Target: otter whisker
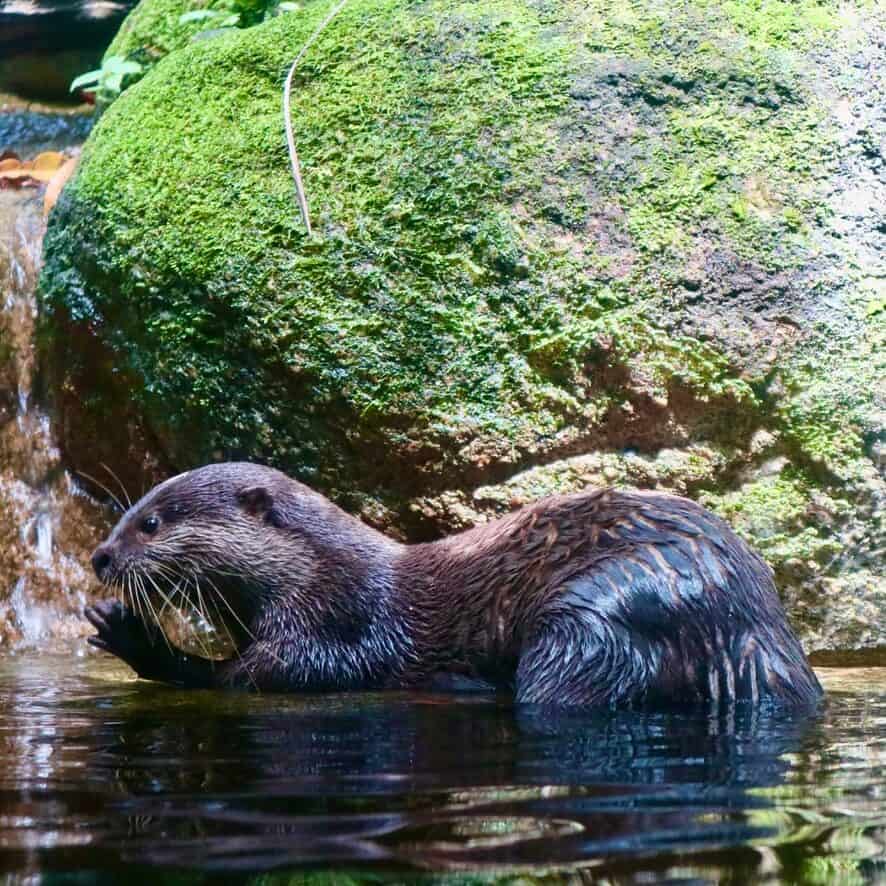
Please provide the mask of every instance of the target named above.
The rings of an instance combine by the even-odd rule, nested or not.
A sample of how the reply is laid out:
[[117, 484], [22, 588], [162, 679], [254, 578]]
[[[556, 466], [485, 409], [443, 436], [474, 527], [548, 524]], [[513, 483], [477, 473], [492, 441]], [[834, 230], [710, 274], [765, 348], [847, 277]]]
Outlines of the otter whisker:
[[172, 586], [168, 595], [163, 592], [152, 575], [146, 573], [147, 578], [164, 601], [159, 613], [161, 617], [169, 608], [184, 623], [185, 617], [181, 607], [175, 602], [176, 596], [181, 596], [185, 604], [193, 610], [193, 606], [188, 596], [181, 590], [181, 577], [160, 569], [154, 570]]
[[107, 464], [101, 461], [100, 465], [117, 483], [123, 493], [125, 499], [129, 508], [132, 508], [132, 500], [127, 491], [126, 488], [120, 479]]
[[[150, 595], [144, 585], [143, 576], [139, 575], [138, 580], [141, 586], [143, 597], [150, 611], [159, 632], [163, 638], [165, 644], [170, 652], [173, 650], [167, 637], [158, 614], [150, 599]], [[157, 587], [153, 580], [151, 579], [152, 583]], [[160, 592], [162, 597], [164, 595]]]
[[141, 598], [138, 591], [134, 576], [132, 574], [126, 573], [126, 581], [131, 603], [131, 607], [135, 610], [140, 619], [146, 620], [142, 610]]
[[[174, 600], [175, 593], [181, 593], [181, 585], [183, 577], [161, 563], [152, 562], [152, 570], [145, 570], [145, 574], [150, 580], [154, 587], [158, 587], [152, 573], [156, 572], [158, 576], [168, 582], [171, 588], [170, 592]], [[160, 609], [161, 615], [165, 609]]]
[[202, 600], [196, 599], [188, 592], [188, 588], [191, 583], [190, 578], [183, 574], [175, 574], [168, 570], [158, 569], [159, 572], [175, 583], [174, 593], [181, 597], [184, 602], [185, 607], [191, 611], [199, 620], [212, 626], [212, 621], [209, 617]]
[[[208, 575], [203, 576], [210, 584], [218, 596], [253, 642], [257, 643], [258, 641], [254, 633], [242, 621], [226, 598], [221, 592]], [[278, 663], [285, 666], [286, 662], [270, 649], [265, 647], [265, 652], [274, 660]]]
[[136, 574], [133, 574], [129, 576], [131, 580], [131, 590], [133, 599], [133, 603], [140, 619], [144, 621], [148, 621], [147, 613], [144, 609], [144, 605], [142, 599], [142, 594]]
[[[256, 640], [254, 633], [248, 628], [222, 593], [209, 576], [204, 575], [204, 577], [218, 596], [228, 609], [247, 635], [254, 641]], [[196, 580], [196, 572], [194, 576]]]
[[239, 647], [235, 640], [227, 623], [216, 602], [212, 596], [207, 597], [208, 602], [215, 611], [217, 620], [225, 634], [235, 654], [240, 656]]
[[[190, 583], [190, 579], [184, 578], [184, 588], [179, 584], [179, 591], [186, 600], [202, 623], [216, 629], [215, 623], [209, 614], [204, 602], [198, 585], [195, 582], [195, 588], [197, 595], [197, 601], [195, 601], [187, 594], [185, 590]], [[210, 657], [209, 650], [202, 642], [202, 637], [199, 639], [201, 643], [201, 647], [205, 650], [207, 658]]]
[[163, 563], [156, 562], [152, 564], [156, 573], [162, 578], [169, 582], [173, 589], [174, 594], [180, 595], [184, 600], [188, 608], [192, 609], [198, 615], [204, 615], [191, 597], [187, 592], [190, 580], [186, 573], [178, 571]]
[[152, 561], [151, 563], [152, 571], [156, 572], [159, 576], [167, 581], [172, 585], [177, 585], [181, 583], [184, 578], [182, 574], [174, 570], [170, 567], [160, 562]]
[[216, 619], [212, 619], [208, 614], [208, 607], [205, 614], [206, 621], [214, 626], [218, 624], [226, 635], [229, 643], [235, 654], [240, 657], [239, 649], [230, 630], [217, 605], [209, 594], [205, 600], [196, 573], [192, 579], [202, 610], [206, 605], [207, 600], [211, 603], [216, 613]]
[[146, 573], [144, 577], [148, 580], [163, 602], [157, 615], [158, 625], [160, 624], [160, 617], [166, 612], [167, 608], [172, 610], [177, 616], [182, 617], [180, 612], [168, 595], [162, 590], [156, 581], [151, 575]]
[[137, 575], [133, 574], [131, 577], [132, 581], [133, 594], [139, 616], [144, 621], [148, 622], [148, 614], [143, 601], [143, 590]]
[[[167, 608], [170, 608], [183, 625], [188, 624], [184, 614], [175, 604], [173, 600], [164, 592], [154, 578], [148, 572], [145, 575], [164, 602], [159, 614], [161, 617]], [[197, 634], [195, 634], [199, 647], [206, 657], [209, 657], [209, 649], [203, 642], [201, 637]], [[190, 604], [191, 602], [178, 585], [172, 593], [178, 592], [186, 602]], [[163, 633], [168, 645], [168, 639], [158, 617], [157, 621], [161, 631]]]
[[198, 612], [205, 620], [211, 624], [212, 622], [207, 611], [200, 586], [195, 575], [194, 579], [188, 578], [187, 583], [190, 584], [193, 580], [194, 589], [196, 596], [196, 607]]
[[150, 562], [152, 569], [162, 576], [174, 580], [181, 579], [182, 575], [166, 564], [151, 558]]
[[86, 472], [78, 469], [73, 472], [92, 482], [102, 490], [107, 493], [121, 512], [125, 512], [127, 509], [122, 503], [115, 493], [99, 480]]
[[203, 596], [203, 590], [200, 586], [200, 581], [194, 572], [188, 580], [194, 582], [194, 589], [197, 593], [197, 598], [200, 602], [200, 608], [205, 614], [205, 618], [210, 624], [215, 625], [215, 622], [209, 614], [209, 609], [206, 604], [207, 599], [215, 609], [216, 619], [224, 630], [228, 637], [228, 641], [235, 650], [237, 647], [234, 638], [218, 607], [213, 599], [211, 594], [207, 594], [205, 600]]
[[[219, 622], [225, 631], [234, 654], [240, 663], [255, 691], [260, 692], [259, 687], [245, 657], [236, 643], [215, 599], [216, 594], [227, 604], [222, 594], [210, 577], [204, 575], [214, 593], [207, 594], [207, 599], [215, 611]], [[193, 573], [192, 577], [199, 594], [199, 581], [196, 573]], [[250, 633], [244, 626], [244, 630]]]

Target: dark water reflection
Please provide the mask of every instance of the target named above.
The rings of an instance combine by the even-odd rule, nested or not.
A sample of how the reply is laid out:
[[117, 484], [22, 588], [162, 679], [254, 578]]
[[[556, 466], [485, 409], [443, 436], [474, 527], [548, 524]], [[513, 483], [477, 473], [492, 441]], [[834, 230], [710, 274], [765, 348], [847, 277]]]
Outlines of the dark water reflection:
[[554, 713], [518, 709], [490, 698], [388, 695], [301, 698], [178, 692], [130, 680], [126, 671], [97, 656], [41, 658], [28, 654], [0, 660], [0, 873], [57, 882], [158, 882], [157, 865], [183, 883], [252, 878], [262, 883], [447, 880], [459, 881], [758, 882], [858, 883], [883, 876], [886, 674], [878, 670], [830, 672], [830, 704], [816, 716], [743, 715], [714, 718], [693, 715]]

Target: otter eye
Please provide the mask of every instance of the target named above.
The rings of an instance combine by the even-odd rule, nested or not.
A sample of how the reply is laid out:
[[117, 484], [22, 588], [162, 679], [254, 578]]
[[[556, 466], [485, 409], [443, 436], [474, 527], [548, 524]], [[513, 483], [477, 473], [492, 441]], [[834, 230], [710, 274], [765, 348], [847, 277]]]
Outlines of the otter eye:
[[142, 532], [148, 535], [153, 535], [159, 527], [160, 522], [157, 516], [152, 515], [143, 519], [140, 525], [140, 528]]

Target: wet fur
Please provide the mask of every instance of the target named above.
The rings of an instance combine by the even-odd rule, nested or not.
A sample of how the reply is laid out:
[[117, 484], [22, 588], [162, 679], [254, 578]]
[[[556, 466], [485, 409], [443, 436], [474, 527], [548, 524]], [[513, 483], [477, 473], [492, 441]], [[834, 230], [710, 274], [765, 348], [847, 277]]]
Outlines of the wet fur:
[[[570, 705], [621, 705], [775, 700], [792, 706], [813, 703], [822, 692], [786, 619], [767, 566], [723, 521], [689, 500], [663, 494], [601, 489], [545, 499], [493, 522], [434, 543], [403, 546], [365, 526], [321, 496], [277, 471], [244, 462], [206, 466], [161, 484], [130, 509], [96, 554], [105, 567], [98, 570], [104, 583], [120, 585], [127, 573], [155, 574], [158, 567], [197, 571], [220, 590], [246, 626], [234, 658], [214, 664], [155, 642], [139, 618], [121, 604], [106, 603], [86, 612], [99, 631], [94, 643], [130, 662], [141, 675], [181, 685], [247, 687], [265, 690], [312, 691], [408, 687], [459, 681], [511, 690], [518, 701]], [[161, 528], [150, 538], [138, 528], [147, 515], [158, 515]]]

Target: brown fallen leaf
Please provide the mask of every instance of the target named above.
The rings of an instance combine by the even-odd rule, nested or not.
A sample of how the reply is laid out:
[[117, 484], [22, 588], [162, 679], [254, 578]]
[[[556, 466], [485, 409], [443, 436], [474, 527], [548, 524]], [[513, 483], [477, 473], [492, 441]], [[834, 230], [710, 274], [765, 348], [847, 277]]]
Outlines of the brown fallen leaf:
[[0, 180], [5, 180], [9, 181], [28, 178], [32, 178], [32, 161], [27, 161], [8, 160], [0, 163]]
[[43, 211], [44, 217], [47, 217], [57, 200], [66, 183], [71, 177], [76, 169], [78, 163], [79, 157], [72, 157], [67, 159], [56, 171], [50, 180], [47, 185], [43, 203]]
[[16, 157], [10, 157], [0, 160], [0, 188], [6, 189], [15, 188], [37, 187], [50, 181], [66, 161], [65, 155], [59, 152], [47, 151], [39, 154], [32, 160], [23, 161]]
[[35, 188], [40, 187], [43, 183], [32, 177], [27, 175], [13, 177], [0, 177], [0, 190], [30, 188]]
[[65, 155], [59, 152], [51, 151], [39, 153], [34, 159], [32, 165], [32, 176], [42, 181], [49, 181], [55, 173], [65, 162]]

